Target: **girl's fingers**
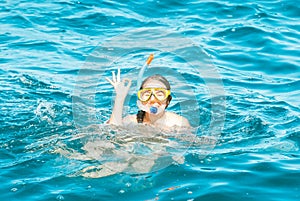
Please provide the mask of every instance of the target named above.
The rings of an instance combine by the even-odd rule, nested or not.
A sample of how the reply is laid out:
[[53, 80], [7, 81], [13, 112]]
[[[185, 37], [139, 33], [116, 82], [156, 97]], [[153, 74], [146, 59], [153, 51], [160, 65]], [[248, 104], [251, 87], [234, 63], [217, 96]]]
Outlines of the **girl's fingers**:
[[116, 78], [115, 71], [112, 71], [112, 81], [115, 82], [116, 82]]
[[117, 82], [120, 82], [121, 78], [120, 80], [120, 68], [118, 68], [117, 77]]
[[[112, 71], [112, 80], [106, 77], [105, 78], [108, 82], [114, 86], [116, 83], [120, 83], [121, 82], [120, 73], [120, 68], [118, 68], [117, 75], [116, 77], [115, 71]], [[131, 80], [127, 79], [124, 79], [123, 81], [124, 83], [124, 80], [127, 80], [127, 83], [128, 81], [131, 86]]]
[[113, 81], [106, 77], [105, 78], [110, 84], [114, 86], [114, 85]]

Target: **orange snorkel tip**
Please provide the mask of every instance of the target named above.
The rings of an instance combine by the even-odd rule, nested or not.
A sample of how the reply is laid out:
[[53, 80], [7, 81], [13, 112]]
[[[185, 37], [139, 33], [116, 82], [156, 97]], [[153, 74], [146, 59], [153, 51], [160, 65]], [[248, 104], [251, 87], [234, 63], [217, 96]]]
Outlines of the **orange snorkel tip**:
[[152, 61], [154, 57], [154, 55], [152, 54], [150, 54], [146, 62], [147, 65], [149, 65]]

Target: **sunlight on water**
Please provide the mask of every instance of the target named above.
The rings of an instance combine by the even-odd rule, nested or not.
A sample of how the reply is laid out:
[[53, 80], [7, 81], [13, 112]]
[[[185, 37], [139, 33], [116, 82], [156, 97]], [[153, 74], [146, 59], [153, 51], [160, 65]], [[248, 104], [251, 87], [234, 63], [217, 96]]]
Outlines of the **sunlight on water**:
[[71, 160], [91, 161], [93, 165], [87, 164], [88, 166], [81, 170], [81, 173], [76, 173], [72, 176], [81, 176], [96, 178], [124, 172], [134, 174], [148, 173], [162, 169], [175, 164], [183, 164], [188, 150], [192, 145], [195, 150], [196, 148], [199, 155], [204, 153], [206, 147], [214, 146], [216, 142], [212, 139], [202, 137], [201, 138], [187, 130], [172, 129], [171, 134], [164, 131], [158, 130], [152, 126], [136, 125], [131, 128], [118, 128], [107, 125], [95, 125], [80, 130], [80, 132], [64, 143], [63, 141], [57, 143], [58, 147], [56, 147], [54, 153], [57, 153]]
[[[212, 1], [131, 1], [127, 2], [107, 1], [68, 1], [42, 2], [34, 1], [1, 1], [0, 46], [0, 160], [1, 198], [7, 200], [205, 200], [280, 200], [294, 201], [300, 198], [299, 182], [300, 84], [299, 16], [300, 10], [295, 1]], [[173, 99], [168, 109], [188, 118], [193, 127], [192, 133], [175, 130], [168, 132], [141, 125], [124, 128], [110, 126], [105, 124], [110, 115], [114, 97], [113, 87], [104, 79], [114, 70], [121, 68], [123, 78], [131, 78], [133, 83], [125, 103], [124, 114], [136, 114], [136, 89], [138, 73], [150, 53], [154, 53], [154, 59], [145, 72], [144, 77], [158, 72], [166, 76], [171, 83]]]

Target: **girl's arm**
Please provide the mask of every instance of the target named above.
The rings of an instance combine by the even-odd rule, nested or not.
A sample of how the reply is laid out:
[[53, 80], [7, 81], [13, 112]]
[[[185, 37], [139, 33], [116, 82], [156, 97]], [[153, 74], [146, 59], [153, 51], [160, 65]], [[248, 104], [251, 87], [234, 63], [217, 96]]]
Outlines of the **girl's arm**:
[[124, 102], [128, 93], [129, 89], [131, 85], [131, 80], [126, 78], [121, 81], [120, 76], [120, 68], [118, 68], [117, 78], [115, 75], [115, 73], [113, 70], [112, 75], [112, 80], [111, 80], [108, 78], [106, 78], [107, 81], [111, 84], [112, 84], [115, 90], [116, 94], [116, 96], [112, 112], [111, 116], [108, 122], [110, 124], [118, 125], [122, 125], [123, 123], [123, 119], [122, 117]]

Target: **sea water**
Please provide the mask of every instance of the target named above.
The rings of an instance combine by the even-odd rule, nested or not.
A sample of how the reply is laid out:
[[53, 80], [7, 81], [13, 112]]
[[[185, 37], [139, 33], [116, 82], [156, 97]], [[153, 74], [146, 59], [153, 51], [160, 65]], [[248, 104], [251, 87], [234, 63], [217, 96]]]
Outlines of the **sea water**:
[[[0, 198], [7, 200], [209, 200], [300, 200], [300, 160], [299, 147], [300, 117], [299, 30], [300, 8], [296, 1], [285, 0], [280, 1], [128, 1], [10, 1], [0, 1], [0, 53], [0, 169]], [[175, 131], [169, 132], [155, 131], [152, 127], [133, 126], [129, 128], [112, 127], [105, 124], [110, 115], [115, 95], [113, 88], [105, 79], [120, 67], [122, 78], [132, 78], [132, 85], [124, 109], [124, 115], [136, 113], [136, 84], [139, 71], [150, 53], [154, 53], [154, 59], [144, 74], [162, 73], [170, 81], [173, 99], [168, 109], [188, 118], [193, 128], [192, 134]]]

